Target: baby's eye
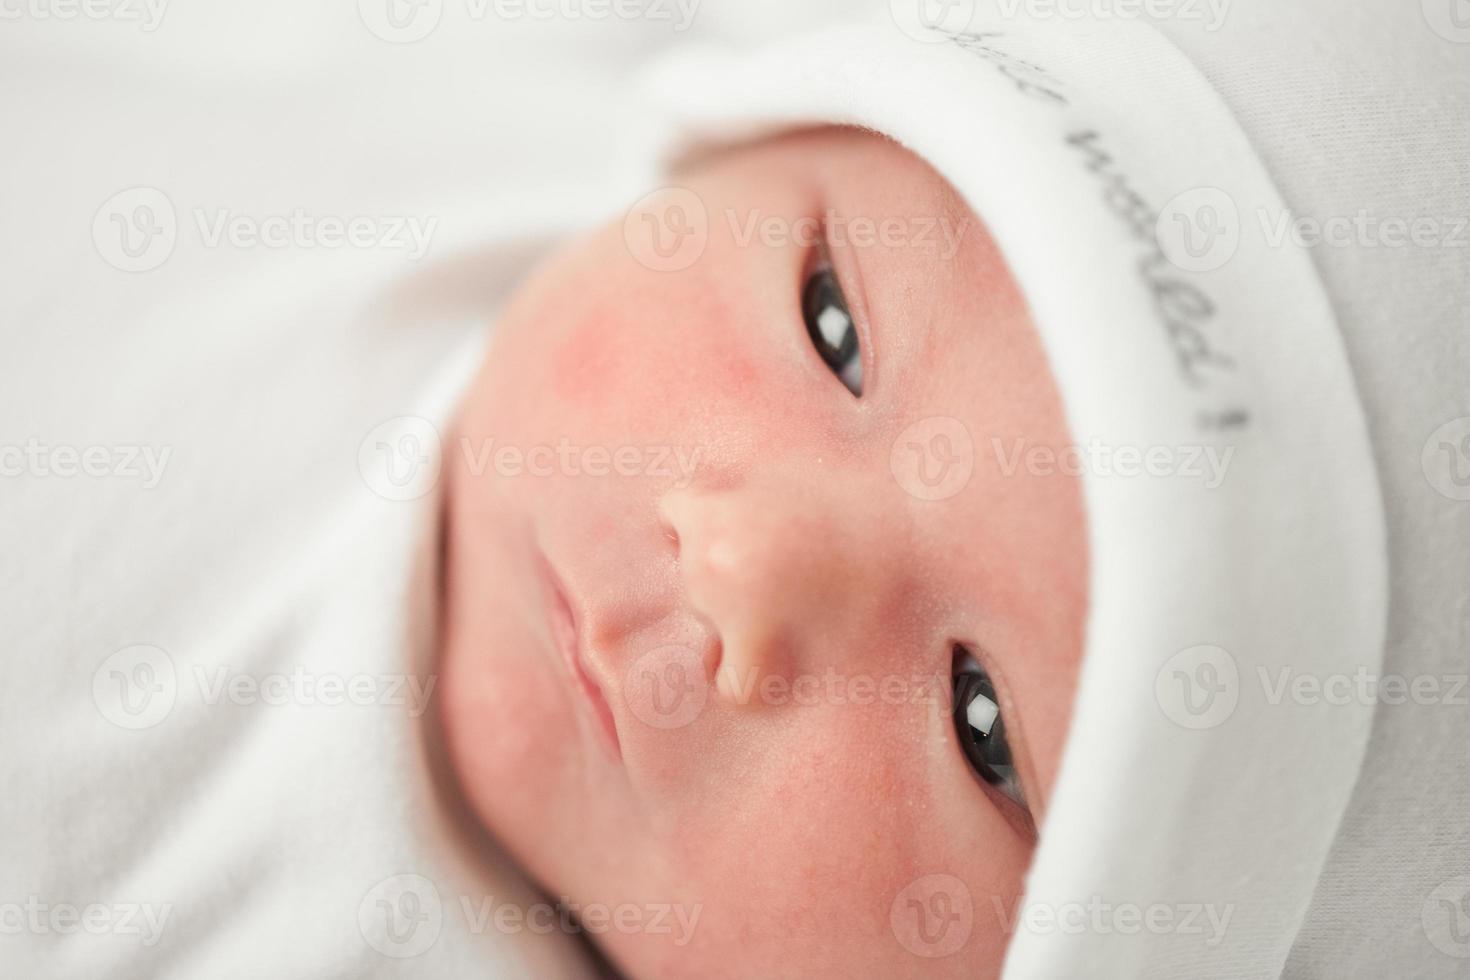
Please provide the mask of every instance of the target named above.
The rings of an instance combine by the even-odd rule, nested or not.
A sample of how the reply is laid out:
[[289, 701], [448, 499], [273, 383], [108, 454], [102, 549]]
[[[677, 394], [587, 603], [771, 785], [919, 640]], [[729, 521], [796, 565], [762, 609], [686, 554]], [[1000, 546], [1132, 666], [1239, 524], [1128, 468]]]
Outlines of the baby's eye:
[[1013, 762], [997, 695], [992, 681], [973, 656], [961, 648], [957, 648], [954, 665], [954, 717], [958, 736], [967, 759], [975, 772], [982, 780], [1022, 807], [1026, 806], [1021, 784]]
[[849, 310], [836, 274], [824, 251], [809, 273], [802, 294], [802, 311], [808, 333], [820, 357], [854, 396], [861, 397], [863, 376], [862, 354], [856, 326]]

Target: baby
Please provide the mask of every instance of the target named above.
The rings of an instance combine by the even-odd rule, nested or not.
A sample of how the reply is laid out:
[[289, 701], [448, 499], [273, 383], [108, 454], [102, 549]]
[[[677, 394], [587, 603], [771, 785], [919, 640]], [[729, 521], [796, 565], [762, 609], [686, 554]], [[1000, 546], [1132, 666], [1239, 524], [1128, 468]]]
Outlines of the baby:
[[[457, 421], [456, 443], [525, 452], [526, 467], [475, 465], [477, 453], [452, 453], [448, 485], [441, 695], [448, 743], [463, 795], [487, 828], [548, 893], [582, 903], [674, 906], [688, 929], [603, 930], [595, 940], [619, 972], [632, 977], [995, 976], [1058, 765], [1082, 652], [1088, 564], [1080, 484], [1062, 469], [1006, 466], [1004, 446], [1064, 448], [1071, 442], [1045, 354], [1002, 257], [966, 204], [928, 164], [879, 134], [834, 127], [799, 131], [707, 156], [677, 177], [709, 217], [704, 251], [683, 269], [649, 268], [619, 222], [577, 242], [543, 268], [509, 305]], [[637, 466], [654, 450], [688, 466]], [[917, 229], [952, 228], [952, 245]], [[547, 446], [584, 453], [573, 467]], [[863, 236], [860, 227], [916, 231]], [[652, 231], [669, 216], [649, 210]], [[961, 910], [956, 882], [974, 903]]]
[[[618, 4], [415, 3], [188, 5], [155, 32], [45, 18], [33, 0], [6, 6], [0, 64], [25, 97], [0, 100], [4, 200], [0, 452], [7, 655], [0, 666], [0, 971], [4, 977], [588, 977], [996, 977], [1025, 980], [1465, 978], [1470, 957], [1470, 393], [1470, 31], [1447, 0], [1233, 0], [1203, 24], [1201, 3], [710, 0], [680, 37]], [[524, 265], [551, 237], [570, 246], [533, 277]], [[402, 247], [406, 224], [437, 230], [414, 259]], [[593, 207], [619, 220], [580, 240]]]

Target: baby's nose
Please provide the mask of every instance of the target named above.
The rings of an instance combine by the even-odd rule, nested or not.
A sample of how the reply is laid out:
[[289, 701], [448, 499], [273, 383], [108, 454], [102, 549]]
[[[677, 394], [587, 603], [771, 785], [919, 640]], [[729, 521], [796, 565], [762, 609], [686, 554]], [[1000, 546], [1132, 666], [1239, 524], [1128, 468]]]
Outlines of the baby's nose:
[[852, 487], [835, 491], [822, 479], [832, 474], [753, 475], [719, 489], [689, 488], [671, 491], [660, 503], [664, 526], [677, 537], [682, 580], [690, 606], [718, 633], [722, 649], [717, 685], [727, 697], [751, 690], [769, 670], [789, 675], [816, 668], [812, 663], [818, 640], [836, 641], [850, 627], [884, 555], [863, 553], [872, 535], [870, 507]]

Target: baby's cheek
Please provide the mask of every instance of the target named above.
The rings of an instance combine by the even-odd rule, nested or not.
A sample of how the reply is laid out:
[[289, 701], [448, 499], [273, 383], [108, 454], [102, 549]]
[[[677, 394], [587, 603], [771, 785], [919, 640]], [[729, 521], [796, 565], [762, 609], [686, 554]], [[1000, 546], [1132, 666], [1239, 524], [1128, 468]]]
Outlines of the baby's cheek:
[[809, 707], [763, 707], [750, 710], [774, 713], [751, 723], [781, 728], [780, 739], [759, 736], [765, 751], [742, 759], [737, 786], [721, 785], [700, 802], [682, 801], [700, 820], [684, 825], [691, 833], [681, 844], [688, 851], [685, 867], [698, 867], [706, 885], [723, 891], [731, 919], [760, 921], [769, 933], [834, 941], [857, 935], [885, 941], [890, 900], [925, 862], [925, 850], [941, 851], [947, 836], [937, 826], [918, 761], [891, 750], [901, 729], [888, 707], [827, 704]]
[[566, 323], [564, 330], [547, 329], [544, 334], [553, 345], [548, 368], [550, 388], [558, 402], [590, 417], [618, 421], [638, 432], [648, 432], [676, 421], [711, 415], [750, 414], [760, 402], [762, 374], [754, 344], [760, 332], [722, 297], [691, 272], [660, 274], [671, 278], [647, 284], [635, 281], [598, 298], [594, 305], [575, 310], [571, 302], [549, 311], [542, 323]]
[[558, 401], [573, 405], [603, 404], [609, 401], [627, 374], [629, 366], [621, 348], [627, 342], [626, 331], [620, 330], [617, 318], [601, 310], [595, 310], [577, 318], [565, 333], [557, 337], [552, 353], [549, 371], [552, 393]]

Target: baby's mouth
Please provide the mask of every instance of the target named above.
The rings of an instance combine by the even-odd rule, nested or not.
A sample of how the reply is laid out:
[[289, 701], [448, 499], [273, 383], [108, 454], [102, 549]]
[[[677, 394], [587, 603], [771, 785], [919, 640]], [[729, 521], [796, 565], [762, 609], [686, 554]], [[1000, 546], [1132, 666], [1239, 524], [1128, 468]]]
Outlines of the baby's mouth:
[[549, 599], [548, 617], [551, 634], [558, 648], [572, 684], [578, 690], [583, 709], [590, 712], [594, 727], [598, 729], [600, 741], [609, 749], [615, 759], [621, 759], [620, 742], [613, 713], [600, 685], [595, 681], [588, 670], [584, 655], [583, 634], [572, 604], [562, 581], [543, 554], [541, 560], [544, 581]]

